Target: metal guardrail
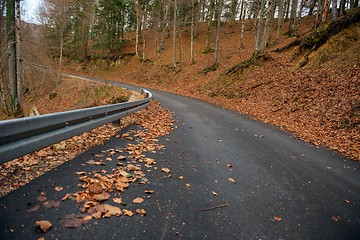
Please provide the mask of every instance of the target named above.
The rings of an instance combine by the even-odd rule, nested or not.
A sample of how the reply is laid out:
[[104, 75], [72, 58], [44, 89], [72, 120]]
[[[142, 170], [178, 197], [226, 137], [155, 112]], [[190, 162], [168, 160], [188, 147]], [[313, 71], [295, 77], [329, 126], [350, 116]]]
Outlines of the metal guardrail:
[[152, 95], [148, 90], [141, 91], [146, 94], [146, 98], [138, 101], [114, 104], [96, 107], [42, 115], [9, 120], [4, 121], [0, 121], [0, 164], [40, 149], [50, 145], [80, 134], [87, 131], [110, 122], [112, 122], [139, 110], [149, 105]]

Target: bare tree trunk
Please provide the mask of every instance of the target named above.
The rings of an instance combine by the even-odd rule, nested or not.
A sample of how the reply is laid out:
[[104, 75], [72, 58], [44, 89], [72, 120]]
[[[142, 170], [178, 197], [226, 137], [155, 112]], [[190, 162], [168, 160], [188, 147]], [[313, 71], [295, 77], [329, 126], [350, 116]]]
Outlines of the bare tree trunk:
[[190, 49], [191, 47], [190, 52], [190, 60], [191, 64], [194, 64], [195, 60], [194, 59], [194, 19], [195, 9], [194, 0], [192, 0], [192, 9], [191, 26], [191, 38]]
[[8, 74], [9, 92], [10, 104], [13, 116], [18, 116], [20, 108], [18, 99], [17, 74], [17, 68], [16, 63], [17, 65], [16, 44], [16, 36], [15, 13], [15, 0], [8, 0], [7, 3], [6, 15], [7, 19], [7, 33], [8, 55]]
[[332, 20], [335, 20], [337, 16], [337, 0], [331, 0], [332, 10]]
[[22, 67], [21, 50], [20, 45], [21, 47], [21, 36], [20, 29], [21, 29], [20, 22], [21, 24], [20, 16], [21, 18], [20, 11], [20, 0], [16, 0], [15, 3], [15, 26], [16, 46], [16, 82], [17, 92], [16, 90], [17, 96], [16, 95], [17, 101], [16, 117], [17, 116], [23, 116], [22, 101], [21, 94], [22, 74]]
[[310, 0], [309, 9], [309, 11], [308, 16], [314, 15], [313, 14], [315, 6], [315, 0]]
[[217, 13], [217, 26], [216, 37], [214, 49], [214, 66], [217, 67], [219, 63], [218, 62], [218, 52], [220, 36], [221, 20], [222, 7], [223, 5], [222, 0], [218, 0]]
[[174, 7], [173, 24], [173, 65], [174, 69], [177, 69], [176, 54], [176, 40], [177, 20], [177, 0], [173, 0]]
[[329, 12], [330, 0], [325, 0], [324, 3], [324, 5], [322, 17], [322, 22], [323, 24], [327, 22], [327, 20]]
[[268, 46], [270, 38], [270, 34], [272, 19], [274, 11], [274, 7], [273, 6], [274, 0], [269, 0], [268, 2], [268, 6], [267, 15], [266, 17], [264, 31], [262, 43], [262, 51], [266, 49]]
[[280, 39], [280, 30], [282, 27], [282, 21], [284, 14], [284, 0], [279, 0], [278, 15], [277, 27], [276, 36], [276, 40], [279, 41]]
[[346, 0], [340, 0], [340, 4], [339, 15], [341, 16], [345, 14], [345, 12]]
[[231, 22], [235, 21], [237, 13], [238, 13], [238, 0], [232, 0], [231, 2], [231, 6], [230, 10], [231, 10], [230, 16], [230, 20]]
[[145, 6], [143, 19], [142, 20], [142, 36], [143, 44], [142, 48], [143, 48], [142, 60], [145, 61], [146, 57], [146, 39], [144, 31], [146, 29], [147, 13], [147, 6]]
[[135, 45], [136, 43], [135, 49], [135, 53], [138, 58], [140, 57], [139, 54], [139, 40], [141, 28], [141, 15], [140, 0], [136, 0], [136, 4], [135, 2], [136, 8], [136, 14], [137, 18], [136, 25], [136, 36]]
[[214, 4], [214, 0], [210, 0], [209, 3], [209, 11], [206, 18], [207, 18], [207, 36], [206, 41], [205, 52], [208, 52], [211, 48], [210, 49], [211, 35], [211, 22], [213, 18]]
[[261, 35], [263, 27], [263, 18], [265, 7], [265, 0], [261, 0], [260, 13], [257, 27], [255, 45], [255, 50], [258, 51], [260, 50]]
[[286, 4], [285, 7], [286, 5], [285, 18], [286, 20], [289, 19], [290, 7], [291, 0], [286, 0]]
[[244, 35], [245, 23], [246, 15], [247, 1], [245, 0], [243, 0], [242, 15], [242, 19], [241, 34], [240, 39], [241, 37], [241, 43], [240, 48], [243, 49], [245, 48], [244, 43]]
[[163, 51], [165, 48], [164, 42], [165, 40], [165, 33], [168, 27], [169, 22], [167, 18], [168, 18], [170, 7], [170, 1], [166, 3], [164, 19], [163, 20], [163, 24], [162, 24], [163, 26], [161, 40], [160, 47], [160, 51]]
[[291, 12], [289, 28], [288, 35], [290, 37], [294, 35], [295, 33], [296, 16], [297, 16], [296, 12], [298, 3], [298, 0], [293, 0], [292, 3], [291, 8]]

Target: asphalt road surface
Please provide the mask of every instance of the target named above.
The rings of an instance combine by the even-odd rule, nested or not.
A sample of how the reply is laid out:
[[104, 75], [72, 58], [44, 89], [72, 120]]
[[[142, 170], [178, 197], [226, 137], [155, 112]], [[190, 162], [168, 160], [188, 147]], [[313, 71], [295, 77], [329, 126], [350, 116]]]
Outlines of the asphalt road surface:
[[[77, 176], [72, 173], [79, 171], [92, 171], [100, 166], [82, 165], [100, 151], [125, 146], [128, 142], [113, 138], [104, 144], [94, 148], [35, 180], [29, 184], [0, 199], [0, 239], [88, 239], [340, 239], [360, 239], [360, 164], [340, 156], [332, 151], [322, 149], [296, 139], [290, 134], [269, 125], [254, 121], [245, 116], [199, 101], [188, 98], [157, 91], [152, 91], [161, 104], [176, 114], [176, 128], [170, 135], [160, 138], [160, 143], [166, 145], [166, 149], [146, 156], [156, 159], [158, 168], [165, 167], [171, 169], [171, 178], [159, 170], [145, 174], [151, 183], [146, 185], [134, 184], [121, 196], [127, 204], [126, 208], [135, 209], [132, 199], [139, 196], [146, 199], [141, 205], [147, 212], [146, 216], [135, 215], [131, 217], [123, 216], [97, 220], [93, 219], [77, 228], [66, 228], [61, 224], [66, 214], [79, 213], [80, 206], [74, 201], [62, 201], [59, 208], [47, 208], [42, 206], [37, 211], [28, 211], [39, 204], [38, 198], [41, 192], [45, 192], [48, 199], [58, 201], [67, 193], [79, 191]], [[42, 233], [35, 226], [35, 221], [45, 219], [51, 221], [53, 226], [48, 232]], [[154, 190], [154, 194], [147, 196], [144, 192], [145, 188]], [[60, 192], [54, 190], [55, 186], [63, 186], [64, 190]], [[111, 166], [107, 164], [104, 168], [111, 172]], [[230, 182], [229, 178], [235, 179], [236, 183]], [[179, 176], [185, 177], [180, 181]]]

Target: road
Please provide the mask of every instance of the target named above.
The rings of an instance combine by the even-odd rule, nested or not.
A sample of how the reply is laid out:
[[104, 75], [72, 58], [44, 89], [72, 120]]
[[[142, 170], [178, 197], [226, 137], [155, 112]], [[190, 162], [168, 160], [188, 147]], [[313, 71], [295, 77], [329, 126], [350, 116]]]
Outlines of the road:
[[[73, 201], [63, 201], [58, 209], [41, 207], [38, 211], [28, 212], [37, 202], [40, 192], [45, 192], [48, 199], [59, 200], [64, 196], [64, 191], [58, 192], [54, 191], [54, 186], [64, 186], [67, 193], [78, 191], [78, 181], [73, 173], [77, 171], [93, 171], [95, 166], [81, 166], [101, 150], [124, 147], [127, 143], [114, 138], [102, 145], [94, 148], [57, 168], [16, 191], [0, 199], [0, 239], [38, 239], [42, 237], [46, 239], [360, 239], [360, 182], [359, 163], [342, 157], [331, 151], [317, 147], [296, 139], [293, 135], [266, 124], [252, 120], [246, 116], [211, 105], [201, 101], [153, 90], [154, 97], [165, 107], [175, 113], [176, 128], [170, 135], [160, 138], [160, 143], [165, 145], [166, 149], [146, 156], [156, 159], [159, 169], [166, 167], [171, 169], [171, 178], [159, 171], [154, 171], [146, 175], [150, 182], [147, 186], [139, 185], [132, 186], [121, 196], [128, 202], [138, 196], [146, 198], [142, 205], [147, 211], [147, 216], [117, 217], [90, 221], [77, 228], [67, 228], [60, 224], [65, 215], [79, 212], [79, 206]], [[33, 222], [43, 219], [51, 220], [54, 227], [45, 233], [38, 232]], [[154, 190], [154, 194], [147, 196], [143, 193], [145, 188]], [[234, 179], [236, 183], [229, 181], [229, 178]]]

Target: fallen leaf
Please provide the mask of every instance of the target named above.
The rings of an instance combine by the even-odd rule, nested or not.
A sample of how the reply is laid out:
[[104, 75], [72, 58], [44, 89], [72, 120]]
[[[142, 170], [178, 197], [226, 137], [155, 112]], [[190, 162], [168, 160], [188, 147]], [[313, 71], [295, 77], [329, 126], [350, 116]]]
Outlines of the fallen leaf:
[[110, 194], [106, 193], [108, 192], [104, 192], [100, 194], [95, 194], [91, 197], [95, 200], [100, 201], [104, 201], [109, 199], [110, 198]]
[[162, 168], [162, 171], [166, 173], [169, 173], [170, 171], [170, 169], [168, 168]]
[[191, 185], [187, 183], [186, 186], [186, 188], [190, 189]]
[[63, 190], [63, 187], [59, 186], [57, 187], [55, 187], [55, 191], [57, 191], [58, 192]]
[[97, 182], [96, 182], [92, 184], [88, 187], [90, 193], [99, 194], [103, 192], [103, 189], [101, 184]]
[[43, 195], [41, 195], [37, 197], [37, 200], [41, 202], [45, 202], [47, 199], [47, 197]]
[[234, 166], [231, 164], [227, 164], [227, 167], [232, 168]]
[[212, 190], [212, 194], [215, 196], [218, 196], [218, 193], [217, 193], [213, 191]]
[[80, 227], [84, 222], [84, 218], [86, 217], [82, 214], [69, 214], [65, 216], [64, 220], [62, 220], [62, 225], [65, 227], [69, 228], [73, 228]]
[[66, 194], [62, 199], [62, 201], [64, 201], [71, 197], [71, 195], [70, 194]]
[[122, 204], [122, 199], [120, 198], [113, 198], [113, 202], [120, 204]]
[[109, 157], [105, 159], [108, 161], [112, 161], [112, 158]]
[[229, 181], [235, 184], [236, 184], [236, 180], [235, 180], [232, 178], [228, 178]]
[[52, 226], [51, 222], [47, 220], [42, 220], [40, 221], [36, 221], [35, 223], [37, 227], [41, 227], [40, 228], [43, 232], [47, 232]]
[[283, 219], [279, 216], [277, 215], [273, 217], [274, 221], [280, 221]]
[[339, 216], [332, 216], [332, 220], [336, 222], [340, 221], [341, 219], [341, 217]]
[[121, 156], [117, 157], [118, 160], [126, 160], [126, 156], [119, 155]]
[[55, 201], [49, 200], [51, 201], [47, 201], [43, 203], [44, 206], [48, 208], [58, 208], [60, 205], [60, 201]]
[[345, 197], [344, 201], [346, 204], [350, 204], [350, 201], [346, 198]]
[[154, 192], [154, 190], [145, 190], [144, 192], [148, 194], [153, 194]]
[[124, 215], [132, 217], [134, 213], [131, 211], [124, 209], [123, 208], [123, 213]]
[[184, 179], [184, 176], [179, 176], [179, 179], [182, 180]]
[[122, 212], [120, 208], [118, 207], [113, 206], [108, 204], [103, 204], [103, 206], [107, 212], [105, 213], [104, 217], [119, 216], [123, 213]]
[[134, 203], [140, 204], [141, 203], [145, 200], [144, 199], [140, 197], [138, 197], [134, 199], [133, 202]]
[[35, 206], [25, 211], [28, 212], [34, 212], [40, 209], [40, 206], [39, 205], [35, 205]]
[[85, 217], [84, 216], [84, 221], [88, 221], [92, 219], [92, 216], [90, 215]]
[[146, 215], [146, 211], [143, 209], [136, 209], [136, 213], [142, 215], [140, 216], [145, 216]]

